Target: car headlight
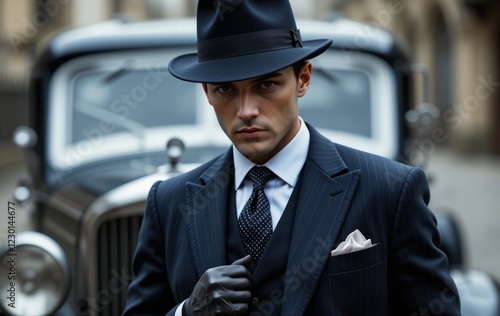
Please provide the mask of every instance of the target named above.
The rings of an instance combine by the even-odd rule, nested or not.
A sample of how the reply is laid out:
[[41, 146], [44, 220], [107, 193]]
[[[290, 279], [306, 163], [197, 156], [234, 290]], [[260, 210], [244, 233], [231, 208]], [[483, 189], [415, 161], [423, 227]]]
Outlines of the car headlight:
[[56, 311], [64, 301], [68, 293], [70, 282], [69, 266], [63, 249], [52, 239], [47, 236], [37, 232], [24, 232], [19, 234], [13, 239], [9, 239], [8, 244], [4, 245], [0, 251], [0, 291], [2, 299], [0, 301], [1, 310], [10, 315], [47, 315]]

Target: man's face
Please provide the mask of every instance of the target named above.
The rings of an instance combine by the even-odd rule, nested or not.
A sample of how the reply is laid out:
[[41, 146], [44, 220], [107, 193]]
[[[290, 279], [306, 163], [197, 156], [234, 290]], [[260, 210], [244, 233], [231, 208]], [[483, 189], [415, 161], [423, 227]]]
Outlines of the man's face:
[[264, 76], [247, 80], [218, 84], [202, 84], [209, 102], [213, 107], [221, 127], [239, 151], [248, 158], [257, 164], [265, 163], [290, 142], [297, 133], [300, 127], [300, 122], [298, 118], [298, 98], [306, 94], [311, 78], [312, 68], [311, 62], [305, 62], [297, 78], [292, 66]]

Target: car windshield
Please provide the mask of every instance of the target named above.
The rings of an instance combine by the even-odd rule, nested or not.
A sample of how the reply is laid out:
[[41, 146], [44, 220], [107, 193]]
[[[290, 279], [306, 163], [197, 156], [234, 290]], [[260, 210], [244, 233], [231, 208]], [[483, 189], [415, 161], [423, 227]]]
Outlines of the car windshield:
[[87, 72], [75, 78], [74, 87], [74, 93], [72, 97], [73, 111], [71, 135], [71, 143], [77, 143], [85, 140], [93, 130], [98, 130], [107, 136], [125, 132], [132, 132], [140, 136], [147, 128], [158, 128], [164, 126], [174, 126], [193, 125], [197, 124], [196, 98], [195, 87], [191, 84], [175, 79], [168, 75], [165, 69], [157, 70], [154, 78], [151, 70], [135, 69], [130, 71], [125, 69], [117, 74], [104, 72]]
[[[49, 97], [49, 160], [54, 168], [67, 169], [93, 161], [131, 154], [144, 153], [164, 150], [165, 142], [172, 137], [180, 137], [188, 148], [204, 147], [227, 148], [230, 143], [219, 127], [212, 109], [206, 100], [200, 84], [189, 83], [173, 78], [166, 68], [169, 60], [184, 51], [162, 51], [112, 53], [77, 58], [60, 67], [54, 76]], [[299, 115], [333, 141], [388, 156], [395, 152], [396, 141], [393, 137], [396, 107], [393, 76], [386, 63], [372, 56], [359, 54], [345, 62], [341, 53], [331, 50], [314, 60], [313, 78], [308, 93], [299, 100]]]

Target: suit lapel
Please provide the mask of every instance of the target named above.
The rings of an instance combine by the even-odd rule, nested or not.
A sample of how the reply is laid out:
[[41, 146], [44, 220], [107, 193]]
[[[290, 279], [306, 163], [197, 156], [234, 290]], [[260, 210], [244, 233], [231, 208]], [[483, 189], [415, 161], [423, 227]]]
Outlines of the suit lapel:
[[200, 177], [200, 183], [186, 183], [187, 219], [190, 243], [197, 272], [200, 277], [209, 268], [226, 264], [226, 230], [228, 195], [230, 191], [229, 187], [232, 182], [234, 175], [234, 167], [232, 161], [232, 152], [230, 149], [226, 154], [217, 159]]
[[337, 238], [345, 218], [357, 185], [360, 174], [358, 169], [349, 173], [347, 168], [333, 144], [308, 125], [311, 135], [309, 154], [305, 164], [301, 190], [297, 207], [284, 285], [284, 302], [281, 315], [303, 315], [314, 292], [319, 279], [334, 243]]

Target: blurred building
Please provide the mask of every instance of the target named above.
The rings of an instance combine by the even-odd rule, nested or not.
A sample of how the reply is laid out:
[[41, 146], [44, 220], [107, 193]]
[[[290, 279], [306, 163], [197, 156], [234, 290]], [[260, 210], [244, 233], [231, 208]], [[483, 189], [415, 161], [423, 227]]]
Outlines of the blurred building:
[[387, 29], [406, 39], [409, 43], [413, 61], [426, 64], [431, 72], [430, 101], [441, 109], [441, 124], [445, 128], [453, 146], [464, 151], [490, 151], [500, 155], [500, 2], [495, 0], [338, 0], [332, 4], [332, 9], [344, 12], [345, 16]]
[[[340, 13], [344, 16], [390, 30], [408, 41], [413, 61], [428, 65], [431, 76], [430, 101], [441, 109], [440, 123], [449, 137], [448, 144], [458, 149], [469, 152], [482, 151], [500, 153], [500, 48], [500, 2], [495, 0], [309, 0], [291, 0], [298, 18], [332, 18]], [[0, 1], [0, 113], [1, 119], [0, 142], [9, 139], [13, 129], [24, 118], [26, 85], [33, 48], [40, 40], [52, 32], [71, 27], [86, 25], [115, 17], [138, 19], [153, 19], [178, 17], [194, 15], [197, 0], [16, 0], [18, 1]], [[373, 28], [367, 27], [365, 32], [373, 32]]]

